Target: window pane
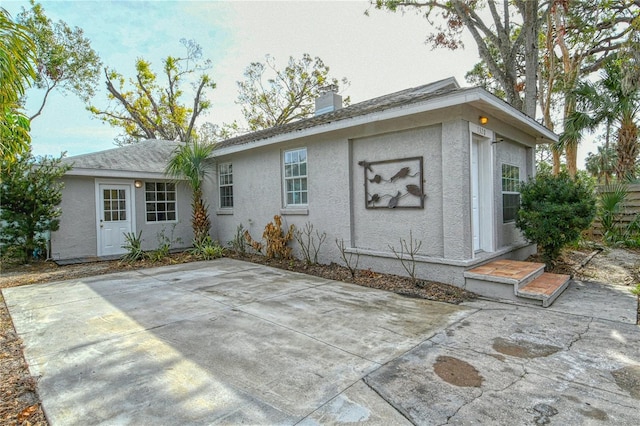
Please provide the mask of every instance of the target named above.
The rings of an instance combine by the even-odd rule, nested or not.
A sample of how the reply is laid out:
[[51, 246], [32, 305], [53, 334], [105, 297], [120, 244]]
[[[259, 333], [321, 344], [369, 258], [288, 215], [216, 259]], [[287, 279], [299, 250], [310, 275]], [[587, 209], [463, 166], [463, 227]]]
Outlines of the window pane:
[[155, 213], [147, 213], [147, 221], [152, 222], [150, 221], [155, 221]]
[[175, 183], [166, 183], [166, 191], [171, 192], [175, 192]]
[[126, 208], [125, 204], [127, 203], [124, 201], [120, 201], [119, 204], [119, 209], [121, 210], [125, 210]]
[[176, 216], [175, 212], [168, 212], [167, 215], [167, 220], [176, 220]]
[[145, 185], [145, 191], [154, 191], [155, 189], [155, 183], [151, 182], [146, 182]]
[[155, 196], [155, 192], [146, 192], [145, 197], [147, 202], [148, 201], [155, 201], [156, 197]]
[[126, 219], [126, 212], [125, 210], [121, 210], [120, 213], [120, 219], [121, 221], [125, 221]]
[[111, 212], [109, 211], [105, 211], [104, 214], [105, 218], [103, 219], [106, 221], [111, 221]]
[[125, 190], [119, 190], [118, 193], [118, 199], [124, 200], [125, 198]]
[[165, 183], [156, 183], [156, 191], [161, 192], [165, 191]]
[[157, 203], [157, 211], [162, 212], [164, 212], [166, 209], [166, 204], [164, 203]]
[[158, 214], [157, 212], [158, 221], [166, 221], [166, 214], [163, 212], [159, 212]]
[[114, 221], [118, 221], [119, 219], [119, 213], [118, 211], [115, 211], [111, 212], [111, 220]]
[[515, 221], [520, 205], [520, 194], [503, 194], [503, 223], [511, 222]]

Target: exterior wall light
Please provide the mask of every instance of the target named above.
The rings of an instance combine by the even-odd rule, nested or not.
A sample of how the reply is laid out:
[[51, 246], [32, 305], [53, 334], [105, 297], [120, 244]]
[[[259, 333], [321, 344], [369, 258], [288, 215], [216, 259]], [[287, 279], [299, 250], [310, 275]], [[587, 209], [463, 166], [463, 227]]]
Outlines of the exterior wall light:
[[486, 125], [489, 121], [488, 117], [484, 116], [480, 116], [479, 119], [479, 123], [482, 125]]
[[140, 180], [135, 180], [134, 183], [135, 188], [141, 188], [143, 186], [143, 182]]

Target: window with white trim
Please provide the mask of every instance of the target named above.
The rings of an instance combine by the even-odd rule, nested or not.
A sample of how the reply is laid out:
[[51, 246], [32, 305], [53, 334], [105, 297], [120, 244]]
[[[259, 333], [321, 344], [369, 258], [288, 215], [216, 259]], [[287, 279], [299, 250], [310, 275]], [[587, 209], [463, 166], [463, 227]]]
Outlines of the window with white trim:
[[177, 220], [176, 185], [172, 182], [145, 182], [145, 200], [146, 222], [172, 222]]
[[520, 194], [519, 190], [520, 180], [520, 168], [517, 166], [502, 163], [502, 201], [503, 223], [509, 223], [515, 221], [520, 205]]
[[307, 148], [300, 148], [298, 149], [285, 151], [283, 164], [284, 166], [284, 184], [285, 206], [304, 206], [308, 205], [307, 174]]
[[233, 182], [232, 163], [225, 163], [223, 164], [219, 164], [218, 169], [219, 197], [219, 202], [220, 208], [227, 209], [233, 208]]

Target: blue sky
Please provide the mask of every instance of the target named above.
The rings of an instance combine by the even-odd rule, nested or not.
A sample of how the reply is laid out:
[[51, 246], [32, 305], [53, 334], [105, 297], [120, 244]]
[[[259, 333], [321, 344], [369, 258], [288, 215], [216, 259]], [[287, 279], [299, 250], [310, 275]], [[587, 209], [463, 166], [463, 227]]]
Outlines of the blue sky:
[[[452, 76], [465, 86], [464, 75], [479, 60], [475, 43], [468, 37], [464, 51], [433, 50], [424, 42], [430, 30], [427, 20], [414, 13], [393, 13], [371, 9], [368, 17], [364, 13], [369, 7], [369, 1], [161, 1], [41, 1], [47, 15], [55, 21], [62, 19], [71, 26], [81, 27], [106, 66], [115, 69], [127, 77], [133, 76], [135, 59], [141, 57], [151, 61], [155, 70], [160, 71], [162, 57], [184, 53], [180, 39], [195, 39], [203, 48], [203, 57], [211, 59], [213, 66], [210, 72], [218, 87], [212, 92], [213, 109], [199, 123], [207, 121], [219, 124], [241, 118], [240, 107], [235, 102], [237, 95], [236, 81], [241, 80], [246, 66], [253, 61], [263, 61], [266, 54], [271, 54], [283, 67], [290, 55], [298, 57], [305, 53], [321, 57], [336, 78], [347, 77], [352, 83], [343, 93], [355, 103], [381, 95]], [[52, 95], [42, 115], [32, 122], [33, 152], [38, 155], [58, 155], [63, 151], [73, 155], [113, 148], [113, 140], [120, 132], [90, 115], [82, 102], [73, 95]], [[2, 0], [2, 6], [14, 16], [29, 5], [28, 1]], [[102, 81], [93, 103], [102, 107], [107, 104], [106, 90]], [[34, 109], [42, 94], [33, 88], [28, 94], [27, 110]]]
[[[241, 80], [246, 66], [253, 61], [264, 60], [266, 53], [274, 56], [278, 64], [285, 64], [289, 56], [299, 57], [305, 52], [322, 58], [337, 78], [348, 77], [352, 85], [344, 92], [354, 103], [377, 96], [454, 75], [462, 85], [465, 72], [478, 60], [475, 47], [471, 41], [465, 51], [432, 50], [424, 42], [429, 30], [427, 21], [413, 13], [403, 14], [372, 10], [369, 17], [363, 14], [370, 4], [366, 1], [336, 1], [326, 2], [304, 1], [283, 2], [277, 1], [248, 2], [194, 1], [41, 1], [47, 15], [55, 21], [62, 19], [71, 26], [81, 27], [106, 66], [113, 68], [128, 77], [133, 75], [134, 63], [138, 56], [150, 60], [156, 70], [160, 70], [162, 57], [183, 54], [180, 38], [194, 39], [202, 45], [204, 57], [212, 60], [213, 66], [210, 72], [218, 87], [212, 92], [213, 109], [202, 121], [221, 123], [241, 118], [240, 108], [235, 102], [237, 95], [236, 81]], [[113, 148], [113, 139], [119, 132], [91, 116], [82, 102], [70, 94], [65, 96], [57, 94], [51, 96], [42, 116], [32, 122], [33, 152], [38, 155], [57, 155], [63, 151], [73, 155]], [[2, 6], [14, 16], [24, 7], [29, 8], [28, 1], [2, 0]], [[27, 110], [34, 109], [42, 94], [33, 88], [28, 94]], [[102, 81], [94, 101], [98, 106], [107, 104], [106, 90]]]

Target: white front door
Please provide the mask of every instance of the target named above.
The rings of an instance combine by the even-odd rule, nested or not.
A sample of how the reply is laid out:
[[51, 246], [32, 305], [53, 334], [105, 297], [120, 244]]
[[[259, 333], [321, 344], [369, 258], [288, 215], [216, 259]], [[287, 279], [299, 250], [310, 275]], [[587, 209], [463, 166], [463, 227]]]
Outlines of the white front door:
[[127, 184], [101, 184], [98, 185], [99, 200], [98, 207], [98, 255], [102, 256], [123, 254], [127, 251], [122, 247], [125, 243], [125, 234], [132, 232], [131, 186]]
[[[495, 248], [494, 223], [494, 195], [493, 187], [494, 183], [493, 168], [493, 145], [490, 138], [494, 134], [478, 134], [472, 126], [470, 173], [471, 199], [471, 224], [473, 252], [493, 252]], [[488, 132], [482, 129], [478, 131]]]
[[479, 161], [478, 146], [479, 142], [474, 138], [472, 142], [471, 171], [471, 196], [472, 218], [472, 229], [473, 249], [475, 253], [481, 249], [481, 239], [480, 235], [482, 228], [480, 224], [480, 203], [479, 186], [481, 178], [479, 171]]

